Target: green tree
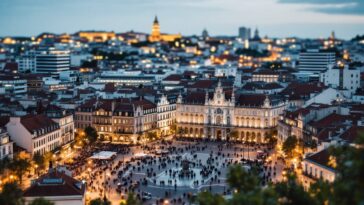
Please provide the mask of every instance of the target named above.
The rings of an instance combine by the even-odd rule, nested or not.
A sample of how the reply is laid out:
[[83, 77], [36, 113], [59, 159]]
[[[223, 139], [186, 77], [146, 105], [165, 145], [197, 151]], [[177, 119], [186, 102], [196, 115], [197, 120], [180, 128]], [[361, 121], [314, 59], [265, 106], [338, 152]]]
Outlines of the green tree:
[[21, 190], [16, 182], [10, 182], [12, 183], [8, 183], [4, 184], [2, 191], [0, 194], [0, 204], [3, 205], [21, 205], [25, 202], [24, 201], [22, 197], [22, 190]]
[[235, 189], [238, 193], [242, 192], [246, 192], [255, 191], [258, 187], [259, 189], [260, 182], [254, 170], [248, 171], [246, 169], [239, 165], [234, 165], [236, 166], [231, 166], [227, 175], [227, 181], [229, 184], [231, 188]]
[[45, 167], [45, 160], [43, 156], [38, 153], [37, 153], [33, 155], [33, 160], [36, 165], [38, 165], [38, 166], [40, 169], [44, 169]]
[[38, 198], [34, 199], [31, 203], [28, 204], [31, 205], [54, 205], [54, 203], [50, 201], [43, 198]]
[[170, 127], [171, 132], [172, 134], [176, 134], [177, 128], [176, 122], [173, 122]]
[[277, 140], [276, 136], [275, 138], [274, 135], [271, 133], [269, 133], [264, 136], [265, 140], [266, 143], [272, 146], [276, 144]]
[[89, 202], [89, 205], [111, 205], [111, 203], [107, 198], [101, 199], [102, 198], [97, 198], [95, 199], [94, 199]]
[[284, 142], [282, 146], [282, 149], [286, 155], [290, 158], [294, 157], [293, 156], [293, 152], [297, 145], [298, 141], [296, 137], [294, 136], [289, 136]]
[[318, 180], [318, 181], [310, 186], [309, 191], [310, 195], [317, 200], [318, 204], [327, 204], [328, 200], [328, 199], [332, 193], [331, 194], [331, 189], [332, 185], [328, 182], [322, 180]]
[[309, 193], [304, 190], [304, 187], [297, 182], [295, 175], [291, 174], [288, 177], [287, 181], [281, 182], [274, 185], [274, 188], [279, 198], [279, 204], [286, 205], [306, 205], [308, 204], [313, 205], [317, 204], [317, 201], [312, 197], [311, 197]]
[[86, 136], [89, 142], [90, 143], [92, 144], [96, 142], [97, 140], [98, 134], [95, 128], [94, 128], [90, 126], [89, 126], [85, 128], [84, 133], [85, 131], [85, 136]]
[[329, 198], [329, 204], [339, 205], [340, 204], [364, 204], [364, 196], [363, 192], [364, 188], [364, 134], [361, 134], [356, 141], [357, 147], [346, 145], [338, 147], [333, 147], [329, 150], [333, 157], [331, 159], [331, 165], [337, 170], [336, 178], [333, 184], [332, 194], [331, 192], [332, 199]]
[[127, 197], [127, 200], [125, 202], [121, 202], [120, 205], [140, 205], [142, 204], [137, 198], [134, 193], [129, 193]]
[[225, 205], [226, 203], [225, 199], [220, 195], [216, 194], [212, 194], [209, 192], [200, 192], [197, 198], [197, 204], [202, 205]]
[[15, 157], [12, 161], [10, 165], [9, 166], [10, 170], [18, 177], [20, 185], [22, 184], [23, 175], [30, 170], [31, 162], [26, 158]]
[[0, 175], [2, 175], [9, 167], [11, 161], [10, 160], [8, 157], [6, 157], [1, 160], [0, 161]]

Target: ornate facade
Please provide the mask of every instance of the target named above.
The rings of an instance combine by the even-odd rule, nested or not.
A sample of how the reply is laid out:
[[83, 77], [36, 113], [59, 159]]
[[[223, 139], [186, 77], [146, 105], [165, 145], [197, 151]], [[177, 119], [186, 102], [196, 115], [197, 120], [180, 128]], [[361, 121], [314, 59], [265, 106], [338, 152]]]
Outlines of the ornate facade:
[[183, 98], [182, 94], [178, 97], [177, 104], [176, 118], [177, 122], [177, 131], [178, 135], [186, 137], [205, 138], [220, 140], [232, 140], [230, 134], [233, 130], [236, 140], [242, 141], [249, 141], [264, 142], [264, 136], [277, 127], [277, 122], [285, 107], [285, 103], [279, 99], [275, 99], [271, 96], [260, 94], [238, 94], [234, 89], [224, 90], [220, 82], [213, 92], [201, 92], [199, 91], [187, 93]]

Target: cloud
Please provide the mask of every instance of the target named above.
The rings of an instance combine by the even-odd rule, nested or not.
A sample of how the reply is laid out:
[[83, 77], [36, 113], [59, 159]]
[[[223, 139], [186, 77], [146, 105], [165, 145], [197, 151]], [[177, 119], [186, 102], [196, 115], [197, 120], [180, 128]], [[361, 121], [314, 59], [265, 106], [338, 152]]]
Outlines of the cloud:
[[364, 0], [312, 0], [279, 0], [280, 3], [302, 4], [304, 4], [309, 5], [309, 9], [318, 12], [331, 14], [335, 14], [356, 15], [364, 15]]

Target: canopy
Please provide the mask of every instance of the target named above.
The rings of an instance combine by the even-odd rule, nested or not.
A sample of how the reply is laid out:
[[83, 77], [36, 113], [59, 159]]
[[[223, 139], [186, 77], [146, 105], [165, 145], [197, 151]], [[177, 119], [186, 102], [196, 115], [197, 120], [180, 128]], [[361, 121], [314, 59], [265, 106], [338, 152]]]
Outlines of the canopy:
[[117, 154], [117, 152], [105, 151], [101, 151], [95, 154], [91, 157], [89, 158], [94, 159], [109, 159], [113, 156]]

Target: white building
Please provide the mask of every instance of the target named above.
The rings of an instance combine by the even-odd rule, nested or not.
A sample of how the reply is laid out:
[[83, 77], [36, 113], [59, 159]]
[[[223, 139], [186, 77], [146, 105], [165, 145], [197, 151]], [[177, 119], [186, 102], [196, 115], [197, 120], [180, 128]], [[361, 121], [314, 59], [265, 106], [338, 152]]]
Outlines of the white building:
[[67, 113], [66, 110], [63, 109], [59, 107], [53, 105], [49, 105], [46, 109], [46, 115], [55, 122], [58, 123], [61, 131], [61, 138], [60, 145], [64, 145], [68, 144], [74, 140], [74, 123], [73, 116], [71, 113]]
[[7, 75], [5, 76], [0, 76], [0, 89], [4, 92], [9, 95], [21, 95], [26, 93], [27, 91], [27, 80], [25, 79], [20, 78], [19, 76], [11, 75]]
[[70, 69], [70, 56], [69, 51], [65, 51], [50, 49], [46, 51], [41, 51], [37, 52], [36, 57], [36, 73], [59, 74], [57, 73], [59, 73], [63, 71], [66, 71]]
[[303, 52], [300, 53], [299, 60], [299, 64], [298, 68], [300, 71], [304, 71], [321, 72], [325, 71], [328, 67], [330, 65], [334, 65], [336, 64], [335, 53], [333, 52], [327, 52], [321, 51], [317, 49], [308, 49], [307, 51]]
[[4, 159], [5, 157], [10, 158], [14, 157], [13, 156], [13, 142], [11, 141], [9, 136], [6, 130], [0, 128], [0, 160]]
[[[223, 90], [220, 82], [213, 93], [195, 92], [189, 92], [185, 97], [179, 96], [177, 102], [177, 111], [176, 115], [177, 125], [177, 132], [179, 136], [198, 138], [206, 138], [218, 140], [238, 140], [245, 141], [264, 142], [264, 136], [277, 126], [277, 122], [280, 114], [282, 114], [285, 107], [285, 103], [278, 99], [273, 99], [272, 97], [262, 94], [240, 94], [235, 99], [235, 91]], [[238, 134], [237, 139], [230, 139], [230, 133], [235, 130]]]
[[302, 177], [304, 187], [307, 188], [316, 181], [320, 179], [321, 179], [328, 182], [332, 182], [335, 180], [336, 174], [334, 167], [336, 163], [334, 158], [330, 155], [327, 149], [318, 152], [314, 154], [308, 156], [304, 159], [302, 163], [303, 167], [303, 179]]
[[170, 126], [175, 122], [176, 104], [174, 103], [169, 102], [166, 96], [164, 95], [163, 95], [157, 104], [157, 118], [158, 120], [157, 125], [160, 131], [162, 136], [166, 135], [171, 133]]
[[35, 61], [36, 52], [34, 51], [29, 51], [24, 54], [20, 55], [20, 57], [16, 60], [18, 64], [18, 71], [21, 72], [25, 72], [29, 71], [32, 73], [34, 73], [36, 70], [36, 59]]
[[333, 66], [329, 66], [329, 67], [325, 72], [320, 74], [320, 81], [324, 83], [327, 86], [331, 86], [329, 87], [344, 89], [349, 90], [353, 95], [360, 86], [360, 71], [359, 69], [349, 68], [349, 66], [339, 67]]
[[10, 117], [10, 121], [6, 125], [7, 130], [13, 141], [18, 145], [26, 150], [33, 155], [36, 153], [43, 154], [49, 151], [51, 151], [59, 147], [62, 143], [61, 139], [61, 130], [58, 123], [43, 115], [27, 115], [20, 117]]

